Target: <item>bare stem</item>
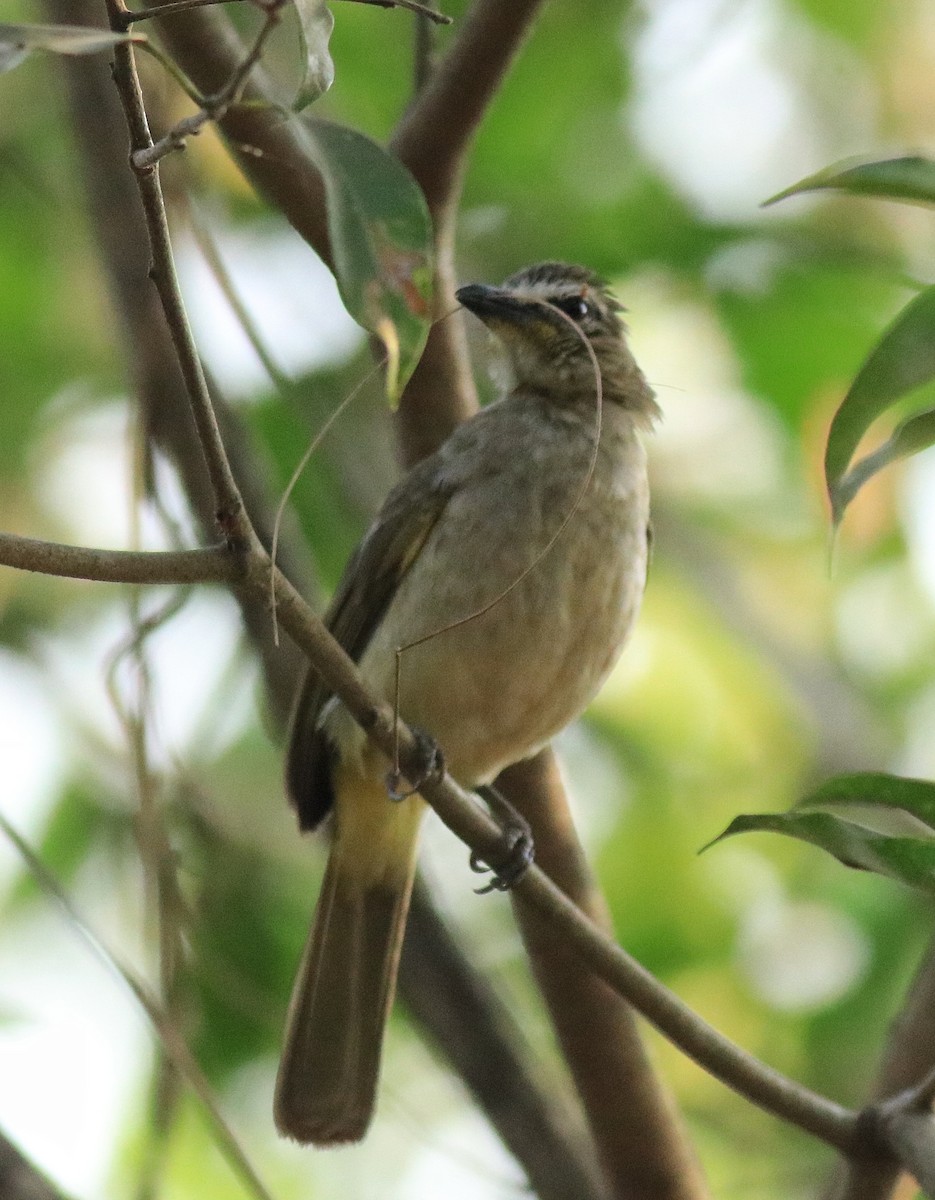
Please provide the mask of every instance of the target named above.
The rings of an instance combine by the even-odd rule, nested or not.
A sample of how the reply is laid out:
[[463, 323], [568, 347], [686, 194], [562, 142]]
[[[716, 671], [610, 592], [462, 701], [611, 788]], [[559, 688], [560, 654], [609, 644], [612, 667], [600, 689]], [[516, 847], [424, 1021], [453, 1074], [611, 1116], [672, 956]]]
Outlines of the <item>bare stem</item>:
[[427, 16], [422, 15], [417, 18], [414, 26], [413, 89], [416, 95], [424, 89], [435, 67], [435, 32], [432, 22]]
[[[151, 276], [157, 288], [183, 375], [215, 499], [218, 525], [230, 544], [244, 544], [254, 535], [228, 461], [199, 357], [182, 299], [172, 253], [166, 212], [156, 164], [141, 166], [134, 161], [134, 168], [146, 219], [152, 257]], [[152, 148], [153, 144], [142, 96], [132, 45], [124, 43], [115, 46], [114, 79], [124, 108], [131, 139], [132, 161], [136, 153]], [[106, 0], [112, 29], [120, 30], [127, 12], [124, 0]]]
[[223, 1115], [217, 1097], [173, 1019], [143, 979], [111, 952], [84, 919], [56, 878], [12, 825], [0, 813], [0, 830], [16, 848], [26, 864], [33, 879], [48, 897], [58, 904], [72, 927], [82, 936], [89, 947], [128, 987], [146, 1014], [173, 1064], [198, 1098], [214, 1130], [217, 1145], [253, 1200], [273, 1200], [272, 1196], [260, 1179]]
[[437, 24], [444, 25], [451, 24], [453, 19], [427, 4], [420, 3], [416, 0], [348, 0], [348, 2], [360, 3], [383, 8], [402, 8], [413, 12]]
[[234, 583], [244, 574], [243, 558], [224, 545], [209, 548], [167, 552], [94, 549], [60, 544], [0, 532], [0, 565], [59, 577], [128, 584], [172, 585], [194, 583]]
[[164, 5], [134, 10], [128, 10], [125, 20], [127, 25], [156, 17], [189, 11], [195, 8], [218, 4], [237, 2], [237, 0], [169, 0]]
[[281, 19], [281, 11], [287, 0], [265, 0], [266, 17], [250, 49], [224, 86], [215, 95], [203, 98], [198, 112], [180, 121], [159, 141], [134, 151], [131, 160], [137, 172], [154, 165], [169, 153], [183, 148], [187, 139], [198, 134], [209, 121], [222, 119], [231, 106], [239, 102], [251, 73], [260, 60], [266, 43]]
[[4, 1134], [0, 1131], [0, 1194], [7, 1200], [68, 1200], [65, 1194], [41, 1173]]

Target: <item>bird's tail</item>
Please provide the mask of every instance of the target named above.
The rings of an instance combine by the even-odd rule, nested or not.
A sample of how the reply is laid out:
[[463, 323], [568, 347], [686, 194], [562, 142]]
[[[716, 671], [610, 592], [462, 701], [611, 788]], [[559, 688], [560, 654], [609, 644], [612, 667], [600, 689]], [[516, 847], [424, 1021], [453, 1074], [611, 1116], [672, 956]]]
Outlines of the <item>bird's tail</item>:
[[372, 1117], [384, 1030], [392, 1001], [414, 874], [419, 828], [426, 805], [416, 794], [400, 802], [391, 802], [381, 781], [339, 765], [335, 773], [335, 834], [321, 895], [292, 996], [284, 1049], [276, 1085], [275, 1118], [280, 1132], [300, 1142], [326, 1145], [361, 1140]]

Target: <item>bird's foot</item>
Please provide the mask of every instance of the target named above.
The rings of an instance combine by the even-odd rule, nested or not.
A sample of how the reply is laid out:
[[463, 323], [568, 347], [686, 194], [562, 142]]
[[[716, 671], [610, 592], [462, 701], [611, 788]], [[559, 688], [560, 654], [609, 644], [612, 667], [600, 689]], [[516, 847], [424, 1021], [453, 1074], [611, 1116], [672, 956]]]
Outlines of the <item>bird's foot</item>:
[[492, 879], [484, 886], [475, 890], [477, 894], [488, 894], [494, 891], [506, 891], [513, 887], [534, 861], [534, 844], [529, 824], [499, 790], [489, 784], [475, 789], [501, 823], [502, 840], [496, 852], [496, 862], [489, 861], [489, 855], [483, 859], [475, 850], [470, 857], [470, 868], [477, 873], [492, 872]]
[[[412, 728], [415, 747], [415, 751], [411, 765], [405, 776], [397, 766], [392, 769], [386, 774], [386, 786], [390, 800], [399, 803], [418, 793], [421, 787], [431, 779], [440, 778], [445, 772], [445, 761], [441, 748], [432, 736], [420, 728]], [[407, 782], [411, 785], [408, 789], [403, 786]]]

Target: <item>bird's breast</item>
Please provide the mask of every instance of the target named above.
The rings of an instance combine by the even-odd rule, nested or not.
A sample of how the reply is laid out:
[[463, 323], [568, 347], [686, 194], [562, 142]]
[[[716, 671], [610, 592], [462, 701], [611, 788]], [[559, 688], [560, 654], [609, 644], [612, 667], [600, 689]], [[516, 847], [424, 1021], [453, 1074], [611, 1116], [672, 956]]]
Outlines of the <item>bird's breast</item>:
[[582, 492], [589, 457], [571, 452], [519, 459], [514, 468], [456, 493], [411, 570], [407, 573], [360, 664], [366, 680], [389, 701], [393, 696], [396, 649], [401, 647], [401, 711], [404, 718], [437, 737], [453, 774], [468, 784], [489, 781], [504, 767], [535, 752], [585, 708], [615, 662], [635, 618], [643, 592], [647, 560], [648, 497], [642, 448], [633, 436], [621, 446], [602, 446], [589, 486]]

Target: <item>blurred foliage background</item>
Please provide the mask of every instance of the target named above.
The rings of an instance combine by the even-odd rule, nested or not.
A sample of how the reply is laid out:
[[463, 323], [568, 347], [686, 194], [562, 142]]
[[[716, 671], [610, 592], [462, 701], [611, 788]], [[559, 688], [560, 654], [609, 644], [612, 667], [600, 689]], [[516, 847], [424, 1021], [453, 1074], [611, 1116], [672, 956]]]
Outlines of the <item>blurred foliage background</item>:
[[[923, 148], [934, 142], [935, 16], [922, 0], [887, 6], [868, 0], [582, 0], [548, 5], [479, 137], [468, 177], [457, 248], [462, 279], [495, 280], [546, 256], [584, 262], [606, 274], [626, 306], [633, 344], [666, 413], [651, 448], [657, 547], [642, 619], [624, 659], [586, 719], [559, 742], [580, 825], [608, 893], [620, 941], [707, 1018], [756, 1054], [845, 1104], [865, 1096], [882, 1041], [930, 934], [929, 904], [886, 880], [849, 872], [813, 848], [758, 834], [697, 853], [738, 812], [785, 808], [826, 775], [865, 767], [933, 776], [935, 696], [935, 459], [928, 453], [874, 480], [849, 509], [832, 561], [819, 466], [829, 417], [882, 328], [933, 269], [935, 221], [921, 209], [827, 195], [758, 208], [776, 190], [844, 155]], [[134, 836], [141, 786], [154, 801], [178, 876], [186, 1029], [242, 1140], [277, 1196], [425, 1197], [514, 1195], [522, 1180], [468, 1100], [396, 1012], [376, 1128], [364, 1145], [318, 1156], [279, 1142], [269, 1107], [281, 1021], [323, 860], [318, 846], [295, 838], [258, 679], [232, 600], [214, 591], [191, 593], [145, 645], [148, 678], [124, 658], [111, 689], [149, 717], [146, 762], [135, 756], [107, 685], [108, 665], [127, 637], [135, 604], [148, 614], [173, 597], [1, 572], [0, 577], [0, 731], [3, 813], [26, 833], [110, 946], [145, 971], [155, 962], [151, 892]], [[5, 530], [103, 546], [165, 545], [190, 523], [171, 471], [159, 468], [161, 507], [140, 503], [132, 403], [86, 212], [57, 58], [36, 56], [0, 81], [0, 497]], [[0, 847], [0, 1126], [75, 1197], [127, 1197], [164, 1154], [164, 1197], [242, 1195], [185, 1094], [165, 1134], [149, 1120], [159, 1056], [144, 1019], [126, 990], [93, 959], [4, 843]], [[251, 428], [275, 489], [283, 487], [311, 434], [370, 365], [363, 335], [342, 312], [331, 277], [281, 219], [256, 200], [209, 131], [166, 166], [183, 282], [206, 363]], [[654, 1050], [683, 1107], [716, 1195], [763, 1199], [814, 1195], [831, 1155], [755, 1111], [654, 1038]], [[388, 420], [375, 387], [360, 396], [315, 456], [294, 498], [325, 593], [396, 471]], [[385, 139], [411, 94], [412, 24], [407, 13], [335, 3], [335, 84], [317, 110]], [[464, 850], [435, 828], [427, 836], [427, 868], [476, 961], [500, 982], [542, 1062], [558, 1064], [503, 897], [474, 898]], [[202, 252], [210, 238], [286, 384], [278, 387], [249, 344]], [[287, 20], [267, 61], [284, 79], [297, 72], [296, 31]], [[180, 105], [173, 89], [149, 69], [153, 94], [169, 113]], [[11, 20], [45, 20], [41, 6], [6, 0]], [[490, 348], [477, 336], [479, 373]]]

